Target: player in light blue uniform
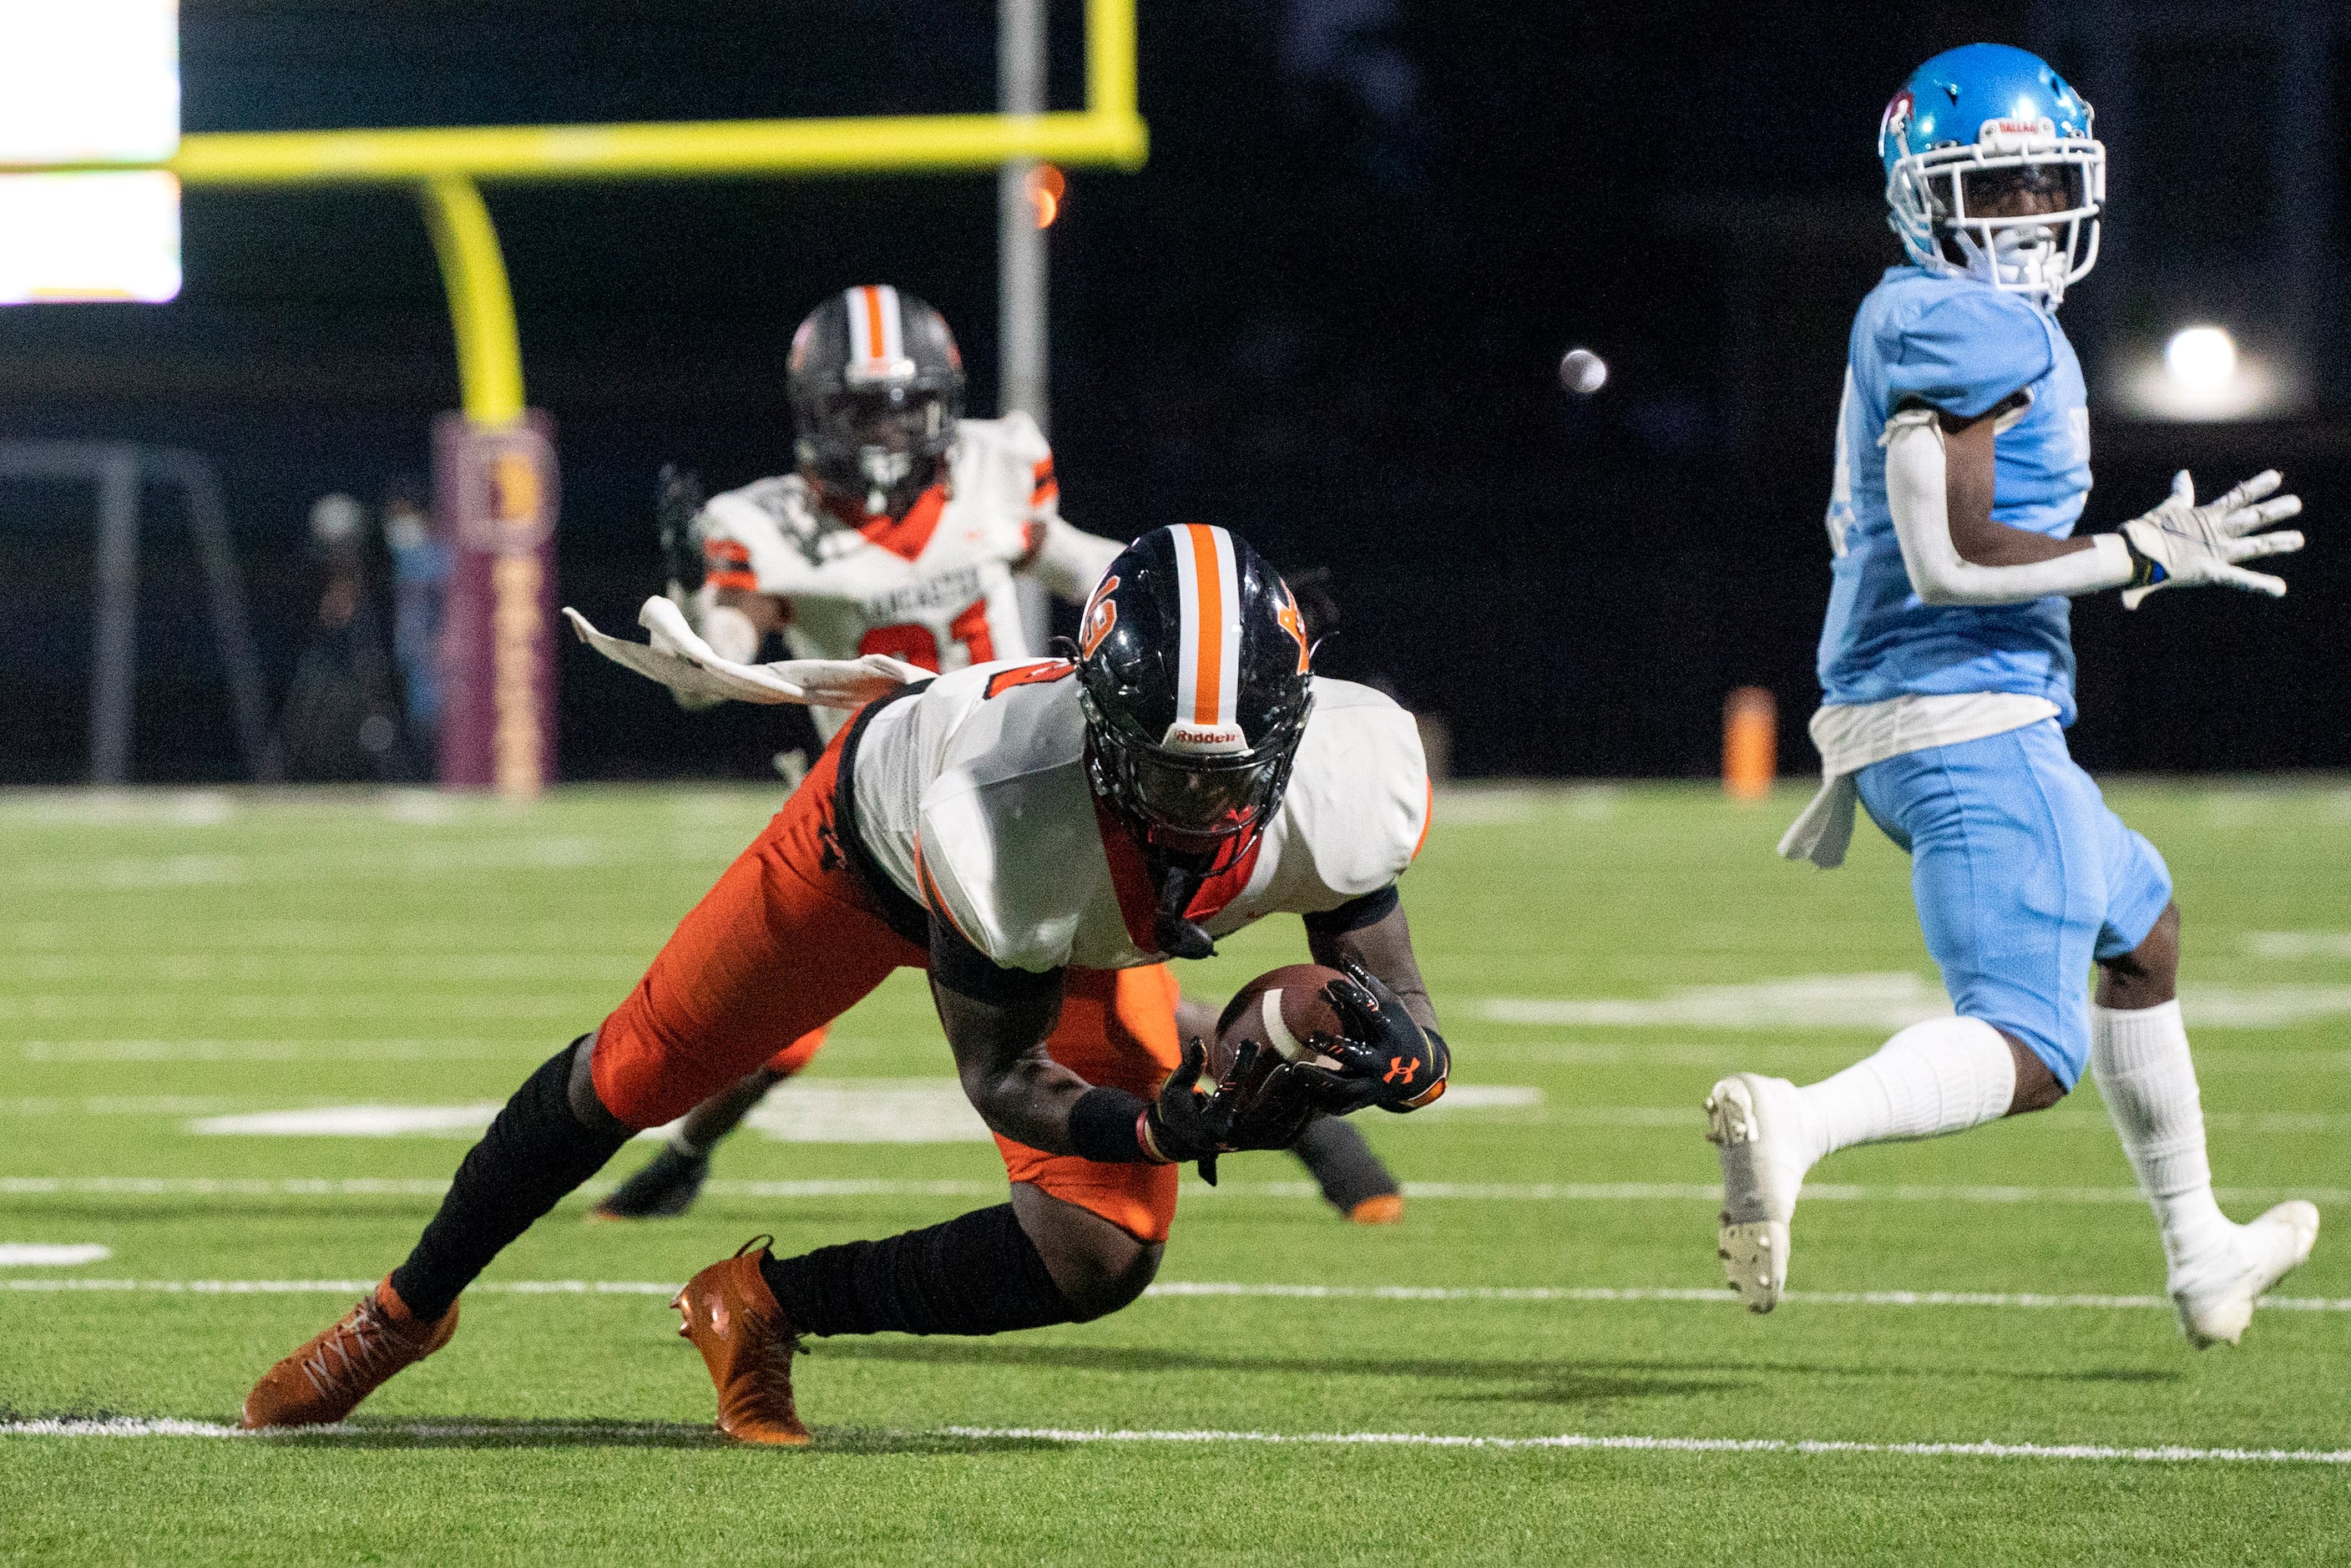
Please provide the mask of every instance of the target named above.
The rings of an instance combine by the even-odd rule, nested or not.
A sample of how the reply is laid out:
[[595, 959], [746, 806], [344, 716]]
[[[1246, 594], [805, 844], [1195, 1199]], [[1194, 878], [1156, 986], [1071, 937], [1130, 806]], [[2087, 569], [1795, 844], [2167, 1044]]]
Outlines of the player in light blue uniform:
[[2194, 1071], [2176, 996], [2179, 915], [2163, 858], [2109, 809], [2063, 739], [2075, 715], [2068, 598], [2118, 588], [2132, 609], [2156, 590], [2212, 582], [2277, 596], [2286, 585], [2241, 563], [2301, 548], [2299, 532], [2265, 529], [2301, 508], [2271, 471], [2200, 507], [2184, 471], [2165, 503], [2112, 533], [2074, 537], [2091, 484], [2085, 381], [2053, 311], [2095, 262], [2105, 164], [2088, 106], [2039, 57], [2001, 45], [1971, 45], [1928, 60], [1888, 104], [1879, 134], [1891, 222], [1907, 254], [1863, 302], [1851, 333], [1829, 518], [1834, 583], [1818, 659], [1825, 701], [1811, 725], [1826, 780], [1781, 851], [1830, 867], [1842, 862], [1855, 804], [1913, 858], [1914, 899], [1956, 1014], [1904, 1029], [1865, 1061], [1810, 1087], [1746, 1072], [1722, 1079], [1706, 1103], [1726, 1182], [1719, 1249], [1730, 1285], [1754, 1312], [1770, 1312], [1784, 1289], [1792, 1208], [1806, 1171], [1825, 1154], [1859, 1143], [1938, 1135], [2054, 1103], [2091, 1068], [2163, 1232], [2171, 1294], [2190, 1343], [2237, 1342], [2258, 1296], [2309, 1255], [2319, 1220], [2312, 1204], [2290, 1201], [2239, 1226], [2213, 1200]]

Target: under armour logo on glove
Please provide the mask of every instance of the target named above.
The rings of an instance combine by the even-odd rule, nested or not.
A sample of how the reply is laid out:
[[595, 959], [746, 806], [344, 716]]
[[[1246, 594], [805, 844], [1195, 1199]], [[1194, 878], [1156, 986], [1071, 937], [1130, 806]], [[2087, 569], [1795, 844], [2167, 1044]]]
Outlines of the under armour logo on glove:
[[1338, 1064], [1335, 1070], [1307, 1066], [1301, 1070], [1319, 1108], [1328, 1114], [1345, 1114], [1372, 1104], [1392, 1111], [1408, 1111], [1430, 1103], [1442, 1094], [1449, 1073], [1449, 1051], [1437, 1031], [1418, 1025], [1388, 986], [1352, 956], [1341, 959], [1345, 973], [1326, 984], [1323, 994], [1343, 1025], [1341, 1036], [1316, 1032], [1306, 1043]]

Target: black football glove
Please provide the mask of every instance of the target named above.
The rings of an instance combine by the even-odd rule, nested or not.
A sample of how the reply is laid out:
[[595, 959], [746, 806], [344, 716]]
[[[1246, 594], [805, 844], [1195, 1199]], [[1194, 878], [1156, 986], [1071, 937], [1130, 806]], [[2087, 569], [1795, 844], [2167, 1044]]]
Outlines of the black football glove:
[[1177, 1068], [1165, 1081], [1145, 1112], [1146, 1151], [1156, 1155], [1163, 1162], [1177, 1164], [1199, 1160], [1203, 1179], [1215, 1186], [1215, 1158], [1219, 1146], [1205, 1113], [1212, 1097], [1202, 1092], [1196, 1085], [1206, 1068], [1205, 1045], [1196, 1038], [1186, 1044]]
[[1246, 1088], [1262, 1052], [1271, 1049], [1252, 1039], [1241, 1042], [1231, 1068], [1203, 1113], [1225, 1150], [1257, 1150], [1291, 1147], [1315, 1110], [1311, 1082], [1301, 1063], [1280, 1062], [1252, 1088]]
[[[1144, 1113], [1149, 1145], [1165, 1161], [1179, 1164], [1196, 1160], [1202, 1179], [1216, 1186], [1217, 1155], [1238, 1150], [1288, 1147], [1316, 1109], [1304, 1071], [1293, 1062], [1278, 1067], [1252, 1095], [1220, 1085], [1212, 1095], [1196, 1087], [1207, 1064], [1204, 1042], [1196, 1038], [1186, 1045], [1180, 1062]], [[1229, 1077], [1237, 1085], [1254, 1062], [1257, 1042], [1244, 1042]]]
[[1336, 1038], [1319, 1032], [1309, 1039], [1309, 1047], [1338, 1061], [1338, 1070], [1306, 1068], [1309, 1091], [1321, 1111], [1344, 1115], [1370, 1104], [1398, 1113], [1424, 1107], [1444, 1094], [1449, 1072], [1449, 1050], [1440, 1035], [1417, 1024], [1385, 984], [1353, 958], [1342, 960], [1345, 977], [1328, 982], [1323, 993], [1342, 1021], [1345, 1033]]

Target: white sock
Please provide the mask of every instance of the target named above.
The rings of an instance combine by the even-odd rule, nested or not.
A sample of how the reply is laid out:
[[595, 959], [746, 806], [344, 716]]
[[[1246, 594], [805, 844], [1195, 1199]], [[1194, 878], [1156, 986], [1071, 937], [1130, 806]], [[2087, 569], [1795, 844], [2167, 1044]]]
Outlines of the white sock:
[[2091, 1063], [2095, 1079], [2126, 1155], [2158, 1218], [2173, 1283], [2230, 1249], [2235, 1228], [2213, 1198], [2199, 1091], [2179, 1002], [2175, 999], [2153, 1008], [2123, 1011], [2093, 1006]]
[[1833, 1151], [1857, 1144], [1929, 1137], [1960, 1131], [2006, 1115], [2015, 1092], [2015, 1065], [2007, 1040], [1990, 1025], [1974, 1019], [1950, 1018], [1919, 1022], [1895, 1034], [1874, 1054], [1826, 1080], [1797, 1091], [1816, 1160]]

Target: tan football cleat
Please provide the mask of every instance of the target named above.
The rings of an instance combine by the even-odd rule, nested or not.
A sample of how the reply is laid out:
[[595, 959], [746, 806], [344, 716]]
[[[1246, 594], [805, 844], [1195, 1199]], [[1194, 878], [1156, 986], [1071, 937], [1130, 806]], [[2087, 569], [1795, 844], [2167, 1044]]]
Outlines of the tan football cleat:
[[2189, 1285], [2175, 1284], [2171, 1290], [2182, 1332], [2192, 1345], [2200, 1350], [2220, 1343], [2237, 1345], [2250, 1322], [2257, 1299], [2308, 1259], [2318, 1235], [2320, 1216], [2314, 1205], [2299, 1199], [2279, 1204], [2237, 1229], [2232, 1270], [2215, 1281], [2209, 1279]]
[[242, 1406], [240, 1425], [246, 1429], [340, 1423], [367, 1396], [395, 1374], [439, 1350], [453, 1335], [460, 1315], [455, 1303], [436, 1322], [426, 1325], [414, 1320], [386, 1278], [345, 1316], [273, 1366], [250, 1391]]
[[811, 1436], [797, 1416], [790, 1375], [791, 1358], [802, 1346], [759, 1270], [774, 1238], [760, 1235], [747, 1242], [733, 1257], [698, 1271], [672, 1301], [684, 1316], [680, 1333], [701, 1352], [718, 1395], [717, 1427], [738, 1441], [778, 1446], [807, 1446]]
[[1375, 1195], [1363, 1199], [1347, 1211], [1345, 1218], [1353, 1224], [1373, 1226], [1398, 1225], [1404, 1219], [1405, 1203], [1401, 1194], [1391, 1193]]

